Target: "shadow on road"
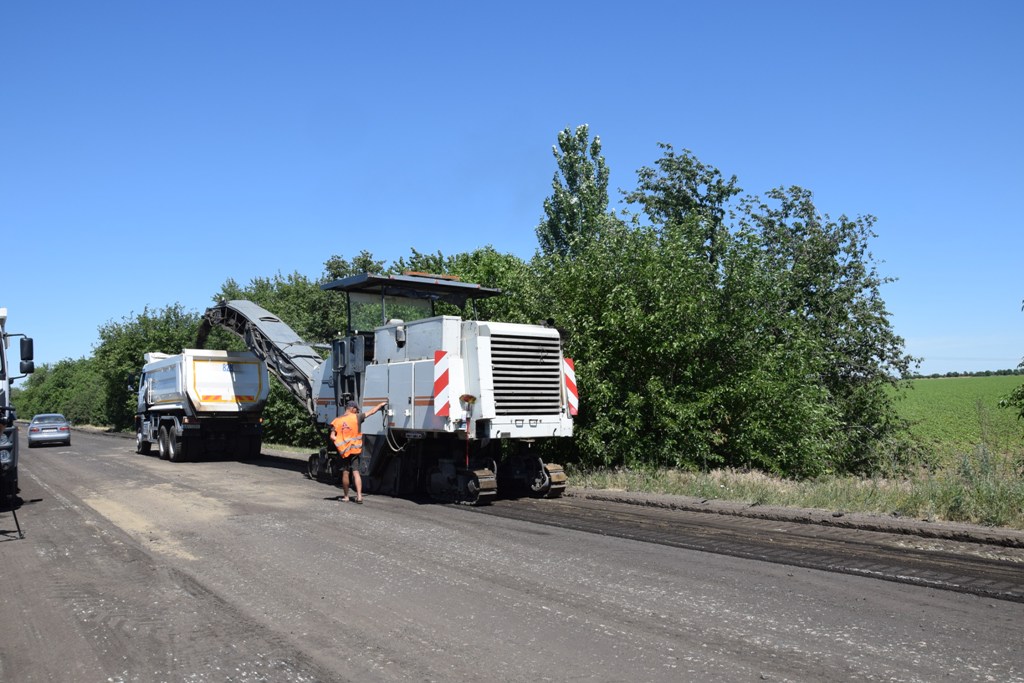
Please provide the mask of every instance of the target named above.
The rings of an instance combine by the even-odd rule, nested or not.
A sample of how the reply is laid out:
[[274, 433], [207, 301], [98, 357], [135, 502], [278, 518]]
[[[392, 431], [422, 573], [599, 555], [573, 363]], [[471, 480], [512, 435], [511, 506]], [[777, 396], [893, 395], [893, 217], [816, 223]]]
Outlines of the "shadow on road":
[[33, 499], [25, 502], [19, 495], [10, 495], [0, 502], [0, 515], [7, 513], [11, 514], [10, 522], [13, 522], [14, 528], [9, 529], [5, 528], [0, 528], [0, 542], [23, 539], [24, 537], [24, 531], [17, 517], [16, 511], [25, 505], [39, 502], [43, 499]]
[[294, 458], [263, 453], [257, 458], [240, 461], [246, 464], [253, 465], [253, 466], [305, 473], [307, 469], [307, 461]]

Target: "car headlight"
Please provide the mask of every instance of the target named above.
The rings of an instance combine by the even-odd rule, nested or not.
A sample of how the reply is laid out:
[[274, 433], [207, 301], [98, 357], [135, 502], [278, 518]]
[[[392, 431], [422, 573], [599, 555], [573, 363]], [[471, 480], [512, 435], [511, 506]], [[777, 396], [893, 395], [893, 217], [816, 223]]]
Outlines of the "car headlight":
[[0, 449], [0, 464], [6, 465], [10, 464], [13, 460], [13, 455], [12, 450], [8, 449]]

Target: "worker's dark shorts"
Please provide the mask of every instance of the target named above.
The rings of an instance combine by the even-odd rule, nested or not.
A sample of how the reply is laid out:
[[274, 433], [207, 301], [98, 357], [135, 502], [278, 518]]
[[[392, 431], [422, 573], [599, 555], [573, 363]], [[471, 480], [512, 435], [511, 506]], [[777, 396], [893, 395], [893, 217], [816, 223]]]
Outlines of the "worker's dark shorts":
[[360, 458], [358, 454], [347, 458], [340, 458], [339, 461], [340, 462], [338, 471], [341, 472], [358, 470]]

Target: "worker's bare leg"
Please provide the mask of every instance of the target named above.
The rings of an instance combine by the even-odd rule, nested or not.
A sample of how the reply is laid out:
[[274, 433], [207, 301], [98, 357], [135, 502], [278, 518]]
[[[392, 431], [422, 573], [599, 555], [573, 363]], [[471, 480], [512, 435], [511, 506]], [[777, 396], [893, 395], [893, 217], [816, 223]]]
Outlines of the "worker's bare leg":
[[354, 480], [356, 496], [356, 501], [362, 501], [362, 488], [361, 475], [359, 471], [354, 469], [352, 475]]
[[343, 495], [342, 500], [348, 500], [349, 480], [349, 474], [348, 470], [343, 470], [341, 479], [342, 483]]

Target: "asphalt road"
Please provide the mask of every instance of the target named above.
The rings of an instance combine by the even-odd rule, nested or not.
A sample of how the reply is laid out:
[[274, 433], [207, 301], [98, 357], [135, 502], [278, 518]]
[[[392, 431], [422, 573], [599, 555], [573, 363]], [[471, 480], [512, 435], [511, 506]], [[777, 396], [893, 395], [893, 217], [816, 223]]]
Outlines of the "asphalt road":
[[[227, 461], [174, 464], [134, 454], [131, 440], [75, 431], [71, 448], [22, 449], [20, 523], [27, 536], [19, 540], [10, 511], [0, 513], [0, 681], [461, 681], [465, 680], [810, 681], [1024, 681], [1022, 604], [1010, 600], [821, 569], [774, 558], [760, 559], [609, 531], [622, 528], [610, 501], [567, 523], [566, 501], [504, 501], [489, 511], [373, 496], [363, 506], [336, 501], [337, 490], [304, 478], [300, 460], [266, 456], [250, 463]], [[659, 507], [656, 526], [671, 529], [694, 524], [670, 507]], [[749, 538], [786, 535], [760, 520], [750, 520]], [[992, 550], [996, 563], [1019, 562]]]

